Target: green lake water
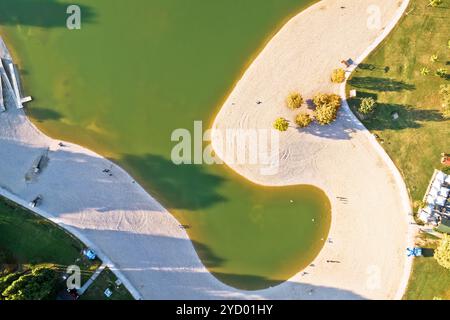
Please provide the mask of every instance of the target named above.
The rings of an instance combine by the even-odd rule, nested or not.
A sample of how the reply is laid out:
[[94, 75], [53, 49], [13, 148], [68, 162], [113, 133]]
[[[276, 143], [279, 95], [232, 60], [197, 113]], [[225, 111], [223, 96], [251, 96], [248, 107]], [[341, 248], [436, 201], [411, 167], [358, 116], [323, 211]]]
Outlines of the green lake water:
[[266, 288], [286, 280], [308, 265], [322, 248], [331, 224], [331, 206], [323, 191], [311, 186], [269, 188], [253, 185], [224, 166], [190, 165], [175, 166], [169, 158], [174, 143], [170, 141], [171, 132], [177, 128], [193, 129], [193, 120], [202, 120], [208, 128], [228, 93], [258, 51], [286, 20], [314, 1], [296, 0], [144, 0], [123, 1], [103, 0], [77, 0], [82, 10], [82, 30], [69, 31], [65, 26], [67, 1], [37, 0], [1, 0], [0, 5], [1, 33], [11, 48], [19, 67], [25, 92], [35, 99], [27, 105], [28, 114], [41, 130], [54, 137], [78, 143], [97, 151], [124, 167], [153, 195], [159, 200], [184, 224], [203, 262], [222, 281], [238, 288], [251, 289]]

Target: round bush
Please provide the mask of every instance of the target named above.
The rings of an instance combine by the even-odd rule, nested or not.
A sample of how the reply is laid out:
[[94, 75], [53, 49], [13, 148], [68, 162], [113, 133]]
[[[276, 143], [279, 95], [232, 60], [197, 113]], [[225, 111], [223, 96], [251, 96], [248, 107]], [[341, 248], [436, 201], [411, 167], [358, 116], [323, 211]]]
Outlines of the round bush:
[[337, 114], [337, 109], [331, 105], [324, 105], [326, 106], [319, 107], [315, 109], [314, 115], [317, 122], [321, 125], [326, 125], [330, 124], [336, 120]]
[[345, 80], [345, 71], [342, 69], [341, 68], [333, 70], [331, 77], [331, 81], [334, 83], [343, 83]]
[[277, 130], [281, 131], [282, 132], [287, 131], [287, 130], [289, 126], [289, 122], [285, 119], [280, 117], [281, 118], [276, 119], [273, 125], [273, 127]]
[[368, 114], [372, 113], [375, 109], [376, 105], [376, 101], [371, 97], [367, 97], [362, 99], [358, 110], [363, 114], [367, 115]]
[[291, 93], [290, 93], [288, 97], [286, 99], [286, 104], [289, 108], [294, 109], [300, 108], [304, 101], [303, 97], [299, 93], [295, 92]]
[[312, 121], [312, 119], [310, 115], [306, 113], [301, 113], [296, 116], [295, 122], [299, 127], [304, 128], [310, 125]]
[[340, 96], [336, 94], [325, 94], [319, 93], [313, 98], [313, 102], [316, 107], [317, 108], [318, 108], [326, 106], [330, 106], [338, 110], [341, 106], [342, 101]]

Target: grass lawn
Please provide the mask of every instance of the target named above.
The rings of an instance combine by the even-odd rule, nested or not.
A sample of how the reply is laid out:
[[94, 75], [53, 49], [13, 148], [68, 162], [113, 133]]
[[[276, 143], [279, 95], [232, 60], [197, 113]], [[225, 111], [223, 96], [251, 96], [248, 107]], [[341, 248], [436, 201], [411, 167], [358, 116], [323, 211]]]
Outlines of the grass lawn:
[[[106, 267], [94, 282], [88, 289], [80, 298], [82, 300], [135, 300], [132, 296], [128, 291], [123, 284], [118, 287], [115, 283], [117, 278], [112, 271], [107, 268]], [[107, 298], [104, 294], [104, 292], [108, 287], [112, 292], [111, 297]]]
[[[379, 136], [380, 141], [403, 175], [413, 202], [422, 201], [434, 169], [441, 169], [440, 153], [450, 153], [450, 121], [441, 115], [441, 104], [438, 92], [440, 85], [450, 83], [449, 77], [443, 78], [435, 75], [435, 71], [440, 68], [447, 68], [450, 72], [450, 49], [448, 43], [450, 36], [450, 6], [448, 0], [439, 8], [427, 7], [429, 0], [412, 0], [405, 16], [393, 32], [376, 51], [371, 54], [358, 68], [351, 77], [347, 90], [356, 89], [358, 93], [357, 98], [349, 100], [350, 107], [356, 112], [361, 97], [372, 96], [378, 101], [378, 107], [374, 113], [362, 120], [368, 129]], [[450, 300], [450, 271], [440, 267], [432, 257], [416, 258], [405, 299], [432, 299], [436, 297]], [[436, 241], [429, 237], [418, 239], [418, 241], [425, 241], [425, 247], [435, 248]], [[429, 75], [421, 75], [421, 70], [424, 66], [430, 70]], [[436, 54], [439, 61], [432, 62], [430, 57]], [[393, 113], [398, 113], [399, 119], [393, 120]]]
[[438, 246], [438, 239], [429, 235], [421, 235], [417, 242], [419, 246], [426, 248], [425, 253], [425, 257], [415, 258], [413, 265], [413, 270], [407, 291], [403, 299], [414, 300], [430, 300], [435, 298], [439, 298], [445, 300], [450, 300], [450, 270], [448, 270], [439, 265], [433, 257], [431, 252]]
[[[445, 79], [435, 75], [435, 71], [440, 68], [447, 68], [450, 73], [450, 50], [447, 45], [450, 38], [450, 2], [445, 1], [442, 7], [436, 8], [427, 7], [429, 0], [412, 0], [408, 12], [387, 40], [374, 52], [363, 63], [355, 72], [349, 82], [348, 90], [356, 89], [359, 96], [374, 96], [378, 102], [378, 107], [374, 114], [363, 121], [368, 129], [379, 135], [385, 149], [402, 173], [408, 187], [411, 196], [414, 201], [422, 199], [435, 168], [441, 169], [440, 154], [444, 152], [450, 153], [450, 119], [445, 120], [441, 114], [441, 104], [438, 92], [441, 84], [450, 84], [449, 77]], [[420, 71], [424, 66], [430, 70], [429, 75], [423, 76]], [[359, 99], [351, 99], [350, 104], [354, 111]], [[438, 61], [433, 63], [430, 59], [433, 54], [438, 54]], [[393, 120], [392, 115], [393, 111], [399, 114], [399, 120]]]
[[[68, 265], [78, 265], [82, 271], [82, 283], [88, 280], [101, 264], [100, 260], [91, 261], [82, 255], [82, 250], [86, 247], [83, 243], [58, 226], [26, 209], [19, 206], [4, 198], [0, 198], [0, 252], [7, 253], [0, 256], [0, 275], [2, 264], [10, 264], [20, 269], [26, 269], [32, 266], [43, 265], [52, 266], [64, 273]], [[127, 299], [134, 299], [123, 285], [116, 289], [115, 284], [116, 277], [110, 270], [105, 269], [83, 296], [83, 299], [96, 300], [106, 299], [103, 293], [108, 286], [114, 291], [111, 299], [116, 300]]]
[[0, 198], [0, 247], [1, 251], [8, 252], [8, 261], [2, 262], [15, 265], [20, 269], [28, 268], [29, 266], [44, 265], [51, 265], [64, 272], [68, 265], [78, 265], [82, 271], [82, 282], [86, 281], [93, 273], [101, 263], [98, 259], [94, 261], [90, 261], [82, 256], [81, 250], [85, 247], [84, 244], [56, 225], [13, 203], [3, 198]]

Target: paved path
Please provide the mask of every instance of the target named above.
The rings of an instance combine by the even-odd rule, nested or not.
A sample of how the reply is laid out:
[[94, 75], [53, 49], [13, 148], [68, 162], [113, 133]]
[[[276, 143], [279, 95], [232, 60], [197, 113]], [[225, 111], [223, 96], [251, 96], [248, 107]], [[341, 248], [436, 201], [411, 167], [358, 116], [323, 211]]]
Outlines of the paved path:
[[95, 272], [90, 278], [78, 291], [79, 296], [83, 295], [86, 291], [94, 282], [105, 268], [106, 268], [106, 264], [103, 263]]

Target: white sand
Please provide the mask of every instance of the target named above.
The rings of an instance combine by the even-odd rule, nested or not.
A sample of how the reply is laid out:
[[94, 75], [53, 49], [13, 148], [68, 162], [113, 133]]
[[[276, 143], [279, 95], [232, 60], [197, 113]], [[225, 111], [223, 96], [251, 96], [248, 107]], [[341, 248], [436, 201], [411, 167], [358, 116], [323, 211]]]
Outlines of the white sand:
[[[401, 203], [403, 191], [385, 161], [373, 147], [362, 128], [345, 109], [335, 124], [327, 129], [315, 127], [307, 133], [299, 133], [293, 128], [286, 134], [281, 147], [287, 151], [280, 174], [268, 180], [260, 176], [254, 168], [234, 167], [237, 172], [258, 183], [280, 185], [306, 183], [317, 185], [326, 191], [333, 203], [333, 218], [331, 234], [334, 243], [326, 245], [307, 276], [297, 275], [287, 282], [274, 288], [253, 292], [233, 289], [219, 282], [204, 268], [186, 234], [172, 216], [137, 184], [127, 173], [95, 153], [73, 144], [66, 143], [65, 147], [58, 147], [59, 140], [54, 140], [39, 132], [29, 121], [23, 112], [13, 107], [12, 92], [6, 100], [7, 112], [0, 114], [0, 193], [24, 205], [40, 193], [45, 201], [36, 211], [63, 226], [95, 249], [107, 265], [118, 274], [137, 298], [152, 299], [207, 299], [228, 298], [323, 299], [394, 298], [403, 290], [407, 228], [407, 213]], [[281, 103], [287, 91], [297, 89], [308, 96], [317, 90], [339, 90], [328, 83], [329, 71], [344, 58], [359, 56], [382, 31], [368, 31], [365, 27], [367, 5], [375, 3], [381, 5], [383, 26], [393, 19], [399, 2], [386, 0], [324, 0], [288, 23], [268, 45], [239, 83], [217, 118], [216, 125], [221, 128], [238, 125], [245, 128], [270, 126], [274, 116], [286, 112]], [[49, 147], [49, 161], [42, 173], [29, 182], [24, 177], [36, 160]], [[256, 99], [263, 101], [262, 112], [253, 104]], [[348, 197], [348, 205], [337, 201], [336, 196]], [[112, 178], [101, 171], [106, 168], [112, 168]], [[341, 264], [327, 264], [327, 259], [340, 260]], [[229, 105], [231, 99], [239, 104], [232, 110]], [[9, 54], [0, 45], [0, 54], [4, 57]]]

